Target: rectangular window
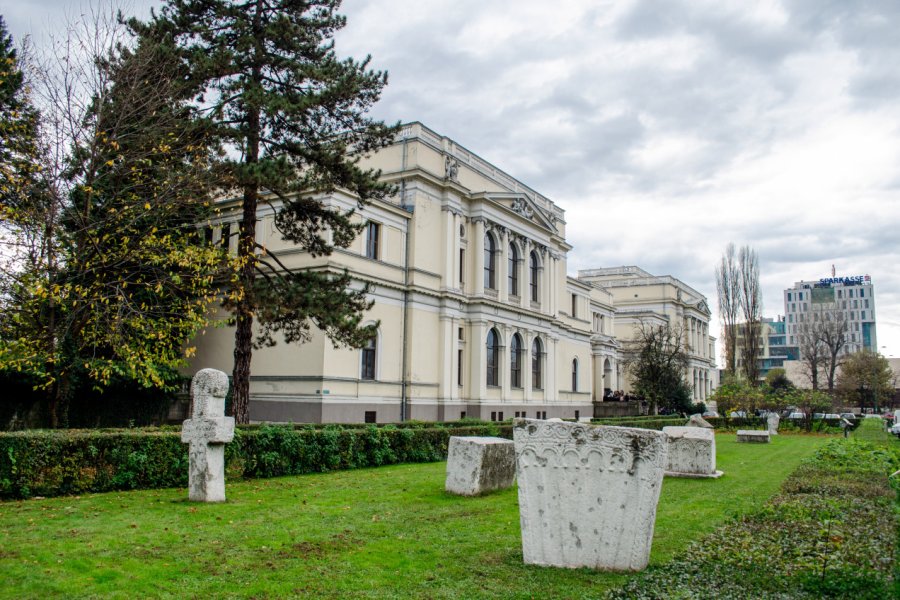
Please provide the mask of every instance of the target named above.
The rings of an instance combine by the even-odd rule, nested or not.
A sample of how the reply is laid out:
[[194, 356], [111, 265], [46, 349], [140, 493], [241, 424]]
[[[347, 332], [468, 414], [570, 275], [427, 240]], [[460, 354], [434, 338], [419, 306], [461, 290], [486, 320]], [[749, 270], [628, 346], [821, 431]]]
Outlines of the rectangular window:
[[503, 421], [504, 419], [504, 414], [501, 410], [498, 414], [498, 421]]
[[787, 292], [787, 301], [790, 302], [791, 300], [791, 292]]
[[460, 415], [460, 419], [465, 419], [466, 417], [466, 411], [461, 411]]
[[496, 421], [497, 414], [496, 411], [492, 411], [491, 414], [490, 420], [492, 421]]
[[458, 386], [463, 386], [463, 350], [458, 348], [458, 368], [457, 372]]
[[861, 311], [860, 315], [860, 319], [863, 320], [867, 319], [866, 318], [866, 313], [865, 311]]
[[864, 301], [864, 308], [869, 308], [869, 300], [867, 299], [865, 300]]
[[376, 339], [372, 337], [362, 349], [361, 379], [366, 380], [375, 380], [376, 360]]
[[865, 290], [863, 289], [858, 290], [860, 291], [859, 296], [860, 298], [864, 298], [865, 296], [864, 292]]
[[574, 417], [577, 422], [580, 418], [580, 411], [578, 410], [576, 410], [574, 416]]
[[459, 327], [458, 330], [458, 340], [463, 341], [464, 339], [464, 329], [463, 327]]
[[462, 285], [465, 279], [465, 249], [460, 248], [459, 253], [459, 283]]
[[852, 298], [854, 297], [854, 291], [855, 290], [851, 289], [849, 291], [849, 297]]
[[364, 418], [364, 422], [373, 424], [377, 422], [376, 417], [376, 411], [365, 411]]
[[798, 292], [798, 300], [802, 301], [803, 299], [803, 294], [802, 292]]
[[547, 415], [546, 411], [542, 411], [541, 413], [541, 417], [539, 418], [546, 420], [547, 418], [546, 414]]
[[371, 221], [367, 224], [366, 247], [366, 257], [373, 259], [378, 259], [380, 230], [380, 225]]
[[577, 317], [577, 296], [574, 294], [572, 294], [571, 299], [571, 315], [573, 318]]

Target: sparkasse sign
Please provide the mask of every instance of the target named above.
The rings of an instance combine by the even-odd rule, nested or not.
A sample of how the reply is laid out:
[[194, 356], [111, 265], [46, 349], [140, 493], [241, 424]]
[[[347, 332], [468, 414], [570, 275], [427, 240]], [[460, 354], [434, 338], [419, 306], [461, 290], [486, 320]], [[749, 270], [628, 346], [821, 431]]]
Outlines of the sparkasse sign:
[[869, 275], [861, 275], [857, 276], [837, 277], [826, 278], [822, 278], [818, 281], [820, 286], [829, 286], [834, 284], [853, 285], [867, 284], [871, 281]]

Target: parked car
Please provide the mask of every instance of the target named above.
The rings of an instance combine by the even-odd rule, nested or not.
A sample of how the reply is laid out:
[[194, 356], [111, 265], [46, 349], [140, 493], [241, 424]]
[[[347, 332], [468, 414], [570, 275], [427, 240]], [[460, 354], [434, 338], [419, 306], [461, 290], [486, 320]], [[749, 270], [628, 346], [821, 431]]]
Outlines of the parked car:
[[841, 413], [840, 417], [847, 420], [852, 422], [856, 420], [858, 416], [851, 412], [844, 412], [846, 413]]
[[813, 418], [814, 420], [823, 419], [834, 419], [836, 420], [841, 418], [840, 415], [833, 413], [814, 413]]
[[785, 418], [790, 419], [792, 419], [801, 420], [806, 418], [806, 415], [802, 412], [792, 412]]
[[900, 438], [900, 423], [898, 423], [894, 425], [889, 429], [889, 432], [895, 435], [899, 438]]
[[708, 410], [702, 413], [702, 417], [707, 418], [716, 418], [720, 416], [716, 411], [712, 411]]
[[747, 415], [746, 411], [740, 410], [742, 411], [733, 411], [729, 413], [729, 417], [732, 418], [743, 418], [747, 416]]

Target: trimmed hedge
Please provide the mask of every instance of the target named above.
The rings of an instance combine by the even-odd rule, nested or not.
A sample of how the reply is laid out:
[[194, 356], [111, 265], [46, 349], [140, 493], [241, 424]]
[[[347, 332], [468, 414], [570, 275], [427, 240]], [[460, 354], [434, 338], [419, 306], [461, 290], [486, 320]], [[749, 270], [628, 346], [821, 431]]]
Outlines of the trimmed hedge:
[[[21, 498], [119, 490], [187, 486], [188, 462], [187, 445], [182, 443], [179, 432], [152, 430], [84, 431], [39, 431], [0, 433], [0, 498]], [[226, 479], [262, 478], [402, 463], [439, 461], [446, 458], [449, 438], [454, 435], [490, 435], [512, 438], [512, 427], [507, 425], [484, 425], [472, 427], [389, 427], [298, 429], [291, 426], [266, 425], [252, 428], [237, 427], [234, 441], [225, 447]]]

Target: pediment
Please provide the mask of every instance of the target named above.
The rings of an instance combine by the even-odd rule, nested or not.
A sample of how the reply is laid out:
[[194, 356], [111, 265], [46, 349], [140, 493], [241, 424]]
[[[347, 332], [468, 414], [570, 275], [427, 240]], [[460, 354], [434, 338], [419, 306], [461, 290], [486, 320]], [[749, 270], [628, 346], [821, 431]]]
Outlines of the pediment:
[[489, 199], [521, 217], [545, 228], [552, 232], [556, 232], [556, 216], [542, 208], [535, 203], [533, 199], [526, 194], [518, 193], [509, 193], [507, 194], [487, 194], [488, 200]]

